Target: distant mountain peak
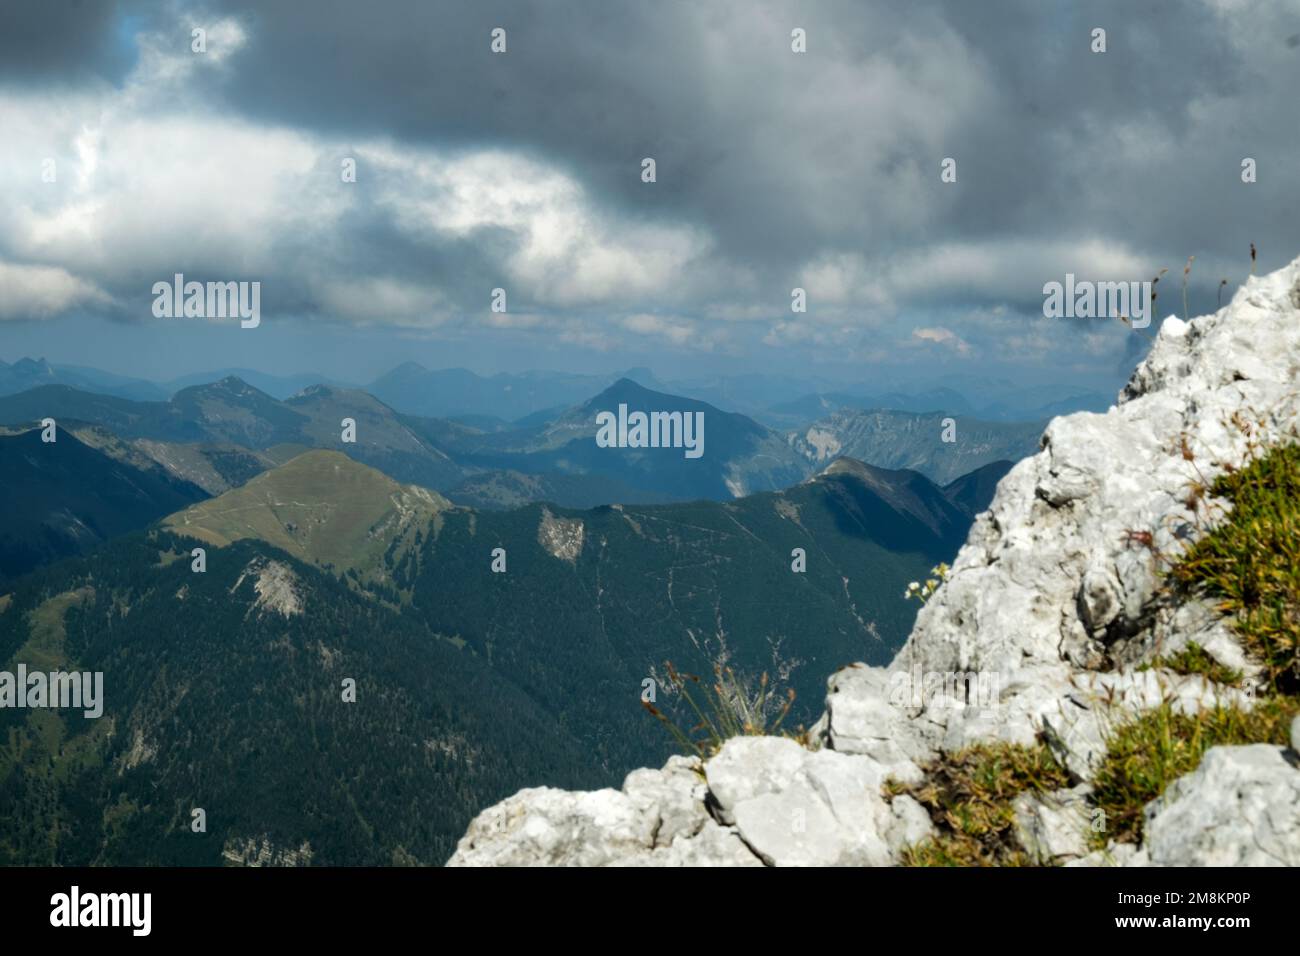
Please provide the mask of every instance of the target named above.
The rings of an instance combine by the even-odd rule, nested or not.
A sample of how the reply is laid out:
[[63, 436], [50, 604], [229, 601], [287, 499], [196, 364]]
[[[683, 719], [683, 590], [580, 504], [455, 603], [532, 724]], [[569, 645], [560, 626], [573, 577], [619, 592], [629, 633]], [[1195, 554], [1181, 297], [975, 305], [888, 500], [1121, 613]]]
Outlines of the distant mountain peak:
[[44, 357], [37, 359], [24, 357], [13, 364], [12, 369], [25, 376], [37, 375], [52, 378], [55, 374], [54, 370]]
[[306, 387], [285, 401], [286, 405], [298, 408], [312, 403], [341, 402], [346, 404], [349, 409], [374, 411], [384, 414], [390, 413], [391, 409], [386, 404], [368, 392], [362, 390], [325, 384], [314, 384]]
[[293, 395], [291, 399], [322, 397], [334, 395], [338, 390], [330, 386], [318, 383], [307, 386], [302, 389]]
[[861, 478], [872, 478], [905, 473], [912, 474], [916, 473], [911, 471], [885, 469], [870, 465], [860, 460], [847, 456], [841, 456], [836, 458], [828, 465], [818, 473], [817, 477], [841, 474], [848, 474]]
[[924, 474], [910, 469], [888, 469], [875, 466], [847, 456], [840, 456], [820, 472], [813, 480], [843, 476], [849, 476], [864, 484], [877, 493], [887, 497], [905, 491], [909, 494], [918, 489], [923, 489], [926, 494], [942, 495], [942, 489]]
[[616, 403], [639, 404], [658, 402], [664, 406], [662, 410], [671, 410], [669, 403], [675, 408], [681, 408], [687, 405], [700, 408], [712, 408], [705, 403], [692, 399], [653, 390], [630, 378], [621, 377], [584, 404], [588, 408], [607, 408]]
[[812, 482], [825, 482], [848, 477], [897, 511], [909, 515], [941, 537], [950, 537], [955, 529], [965, 529], [960, 507], [949, 500], [942, 489], [923, 474], [909, 469], [886, 469], [873, 466], [849, 457], [838, 457], [815, 478]]
[[204, 386], [196, 386], [200, 389], [229, 391], [238, 394], [243, 394], [250, 391], [258, 391], [243, 379], [236, 375], [227, 375], [219, 380]]
[[264, 400], [269, 403], [276, 403], [276, 399], [265, 392], [250, 384], [241, 377], [232, 374], [210, 383], [191, 386], [178, 392], [176, 396], [209, 397]]

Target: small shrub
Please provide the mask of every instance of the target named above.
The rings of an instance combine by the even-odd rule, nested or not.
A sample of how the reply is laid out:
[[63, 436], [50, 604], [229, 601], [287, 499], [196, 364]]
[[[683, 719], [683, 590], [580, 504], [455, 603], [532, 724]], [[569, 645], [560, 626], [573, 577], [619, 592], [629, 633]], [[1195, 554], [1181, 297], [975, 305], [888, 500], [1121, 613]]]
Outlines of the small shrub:
[[718, 665], [714, 669], [714, 680], [711, 684], [694, 675], [678, 672], [671, 662], [666, 662], [667, 689], [679, 696], [698, 721], [694, 726], [683, 728], [653, 704], [643, 701], [642, 706], [664, 725], [685, 753], [706, 759], [716, 753], [727, 739], [738, 736], [776, 735], [795, 702], [795, 691], [788, 688], [783, 695], [770, 685], [767, 673], [762, 674], [756, 685], [740, 676], [730, 667]]

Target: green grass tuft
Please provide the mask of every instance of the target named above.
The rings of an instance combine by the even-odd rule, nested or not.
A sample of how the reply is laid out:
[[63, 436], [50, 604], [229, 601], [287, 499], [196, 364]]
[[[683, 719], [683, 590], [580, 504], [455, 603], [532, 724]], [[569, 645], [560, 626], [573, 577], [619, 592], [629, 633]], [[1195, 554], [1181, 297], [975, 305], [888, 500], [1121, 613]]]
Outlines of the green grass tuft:
[[904, 866], [1024, 866], [1033, 862], [1021, 847], [1014, 833], [1015, 815], [1011, 805], [1016, 797], [1027, 791], [1046, 792], [1070, 786], [1070, 777], [1043, 742], [1032, 747], [1002, 743], [976, 745], [942, 758], [925, 769], [926, 781], [910, 787], [891, 780], [886, 786], [886, 794], [908, 793], [927, 809], [940, 836], [908, 848], [901, 859]]
[[1267, 679], [1276, 692], [1293, 693], [1300, 689], [1300, 445], [1277, 446], [1244, 467], [1217, 478], [1210, 492], [1231, 502], [1232, 509], [1227, 518], [1192, 546], [1170, 572], [1175, 582], [1187, 591], [1200, 590], [1219, 599], [1219, 609], [1236, 615], [1237, 627], [1246, 650], [1265, 664]]
[[1288, 697], [1269, 697], [1247, 711], [1234, 706], [1223, 706], [1190, 714], [1177, 713], [1169, 702], [1118, 728], [1108, 741], [1108, 750], [1093, 780], [1092, 803], [1104, 811], [1108, 829], [1093, 836], [1094, 847], [1104, 847], [1109, 838], [1119, 842], [1137, 842], [1141, 838], [1144, 806], [1161, 795], [1172, 781], [1194, 771], [1206, 751], [1216, 745], [1287, 744], [1290, 720], [1300, 711], [1300, 702]]
[[1195, 642], [1189, 642], [1185, 648], [1176, 654], [1160, 657], [1148, 664], [1143, 665], [1137, 669], [1143, 671], [1159, 668], [1164, 668], [1182, 675], [1200, 675], [1215, 683], [1238, 687], [1244, 677], [1242, 673], [1219, 663], [1205, 649]]

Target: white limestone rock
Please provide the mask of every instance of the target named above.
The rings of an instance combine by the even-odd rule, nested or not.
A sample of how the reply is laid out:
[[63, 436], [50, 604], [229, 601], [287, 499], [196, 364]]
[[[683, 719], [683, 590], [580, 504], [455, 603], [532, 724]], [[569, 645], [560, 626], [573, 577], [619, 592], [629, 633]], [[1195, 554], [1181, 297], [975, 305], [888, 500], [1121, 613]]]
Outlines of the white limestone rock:
[[1086, 784], [1081, 786], [1040, 795], [1029, 793], [1022, 794], [1013, 803], [1017, 837], [1032, 859], [1042, 865], [1055, 865], [1086, 856], [1092, 818], [1091, 808], [1087, 800], [1090, 789]]
[[622, 791], [569, 792], [551, 788], [526, 789], [478, 815], [461, 841], [448, 865], [561, 865], [602, 866], [626, 861], [697, 836], [709, 820], [704, 804], [705, 789], [698, 773], [699, 760], [673, 756], [662, 770], [641, 769], [628, 774]]
[[649, 853], [638, 853], [619, 858], [611, 865], [622, 866], [666, 867], [761, 867], [765, 864], [745, 844], [735, 829], [721, 826], [709, 818], [697, 833], [689, 837], [676, 839], [667, 846], [658, 846]]
[[[1147, 360], [1137, 369], [1117, 405], [1104, 414], [1081, 413], [1054, 419], [1044, 433], [1042, 452], [1017, 464], [1002, 480], [990, 509], [978, 518], [945, 583], [920, 612], [913, 633], [890, 670], [919, 667], [923, 671], [975, 671], [997, 675], [1005, 688], [993, 738], [1031, 740], [1043, 711], [1064, 694], [1073, 675], [1099, 667], [1111, 646], [1122, 663], [1140, 663], [1173, 649], [1169, 619], [1153, 641], [1150, 634], [1158, 617], [1156, 552], [1176, 554], [1206, 521], [1186, 504], [1193, 481], [1210, 481], [1245, 458], [1250, 443], [1286, 440], [1300, 422], [1300, 313], [1300, 260], [1269, 276], [1250, 280], [1224, 309], [1191, 322], [1167, 319]], [[1252, 670], [1229, 628], [1201, 619], [1200, 634], [1217, 659], [1239, 669]], [[980, 737], [979, 728], [952, 728], [967, 717], [927, 703], [926, 716], [945, 725], [944, 743]]]
[[1145, 809], [1144, 848], [1154, 866], [1300, 866], [1300, 768], [1285, 748], [1264, 744], [1249, 746], [1215, 747], [1205, 753], [1196, 771], [1175, 782]]
[[940, 728], [915, 719], [906, 707], [912, 698], [909, 674], [858, 663], [840, 670], [829, 678], [825, 715], [819, 728], [827, 746], [839, 752], [869, 756], [886, 766], [904, 768], [907, 763], [926, 761], [933, 756]]
[[920, 803], [908, 795], [899, 795], [890, 802], [891, 821], [887, 824], [884, 836], [887, 845], [892, 856], [897, 859], [905, 849], [935, 836], [935, 829], [928, 813]]
[[904, 803], [896, 811], [883, 798], [880, 787], [893, 773], [912, 781], [920, 780], [920, 769], [909, 762], [886, 767], [870, 756], [841, 754], [830, 750], [810, 751], [788, 739], [766, 737], [743, 737], [729, 740], [705, 768], [710, 793], [717, 802], [718, 819], [733, 823], [741, 838], [769, 865], [852, 865], [883, 866], [893, 862], [894, 852], [910, 838], [928, 832]]
[[625, 778], [623, 792], [641, 811], [655, 819], [653, 846], [660, 847], [671, 844], [680, 837], [689, 838], [695, 836], [709, 819], [704, 804], [706, 789], [699, 771], [701, 762], [697, 759], [677, 756], [671, 758], [662, 770], [641, 769], [634, 771]]
[[1067, 861], [1063, 865], [1069, 867], [1134, 867], [1149, 866], [1150, 863], [1145, 852], [1132, 843], [1118, 843], [1111, 841], [1105, 849], [1094, 851], [1076, 859]]
[[1115, 727], [1168, 700], [1177, 713], [1192, 713], [1222, 705], [1253, 706], [1253, 698], [1242, 690], [1217, 685], [1198, 675], [1179, 675], [1163, 669], [1138, 670], [1133, 668], [1104, 672], [1084, 671], [1060, 662], [1025, 666], [1011, 674], [991, 715], [976, 708], [954, 708], [940, 701], [929, 702], [925, 717], [945, 722], [941, 750], [952, 753], [988, 740], [1031, 746], [1044, 730], [1058, 757], [1079, 780], [1090, 780], [1106, 749], [1106, 740]]
[[528, 788], [481, 813], [471, 824], [448, 865], [465, 866], [606, 865], [632, 855], [649, 852], [653, 845], [654, 821], [623, 794], [611, 789], [589, 792], [572, 793], [551, 788]]

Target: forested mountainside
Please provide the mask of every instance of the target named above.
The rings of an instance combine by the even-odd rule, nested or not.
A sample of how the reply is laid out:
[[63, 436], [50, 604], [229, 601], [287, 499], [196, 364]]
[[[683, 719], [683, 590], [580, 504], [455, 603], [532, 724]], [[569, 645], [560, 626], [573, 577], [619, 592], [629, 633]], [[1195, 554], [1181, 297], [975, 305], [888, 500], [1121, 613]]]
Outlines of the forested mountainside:
[[[900, 598], [907, 583], [954, 553], [971, 515], [922, 476], [845, 462], [788, 490], [721, 502], [566, 509], [537, 504], [509, 511], [476, 512], [415, 486], [405, 486], [337, 452], [309, 452], [234, 489], [169, 516], [163, 528], [137, 531], [21, 579], [0, 602], [0, 659], [17, 666], [103, 671], [105, 712], [97, 721], [60, 711], [5, 710], [0, 749], [0, 786], [7, 812], [5, 862], [194, 863], [267, 861], [331, 863], [442, 862], [474, 812], [524, 785], [603, 786], [671, 752], [671, 740], [640, 706], [647, 678], [663, 689], [664, 662], [707, 677], [719, 663], [752, 680], [764, 672], [798, 692], [791, 725], [814, 717], [828, 673], [852, 658], [887, 662], [909, 627], [915, 608]], [[206, 811], [206, 835], [189, 831], [191, 809]], [[194, 547], [205, 548], [205, 571], [193, 571]], [[343, 701], [345, 678], [356, 681], [356, 702]], [[670, 713], [681, 703], [659, 697]]]

